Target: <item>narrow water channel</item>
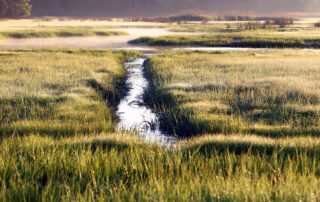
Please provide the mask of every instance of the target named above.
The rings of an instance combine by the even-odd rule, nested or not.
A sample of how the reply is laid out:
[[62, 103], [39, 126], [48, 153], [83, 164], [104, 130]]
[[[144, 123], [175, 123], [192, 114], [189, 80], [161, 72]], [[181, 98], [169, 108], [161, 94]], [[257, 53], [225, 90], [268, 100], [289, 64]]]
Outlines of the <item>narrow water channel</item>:
[[[162, 145], [171, 145], [179, 141], [174, 137], [164, 133], [160, 130], [159, 121], [157, 114], [150, 108], [146, 106], [143, 100], [143, 96], [145, 92], [149, 85], [148, 80], [144, 76], [144, 63], [147, 58], [139, 58], [131, 62], [125, 64], [126, 69], [128, 78], [127, 79], [126, 84], [130, 89], [126, 97], [122, 99], [118, 107], [117, 115], [119, 118], [119, 122], [118, 129], [120, 133], [124, 131], [128, 133], [133, 132], [139, 132], [140, 137], [148, 142], [155, 143]], [[171, 48], [174, 50], [186, 50], [213, 51], [242, 51], [257, 50], [261, 51], [266, 50], [273, 50], [271, 49], [261, 49], [243, 48], [239, 48], [207, 47], [181, 47], [179, 48]], [[139, 48], [139, 52], [150, 53], [157, 52], [157, 49], [151, 49], [146, 47], [144, 48]]]
[[143, 95], [149, 84], [148, 80], [144, 76], [144, 66], [145, 58], [138, 58], [132, 62], [126, 63], [125, 66], [128, 76], [126, 83], [130, 90], [129, 91], [126, 97], [123, 98], [119, 104], [117, 114], [119, 118], [119, 122], [118, 129], [120, 131], [131, 132], [135, 131], [139, 132], [140, 137], [148, 142], [166, 145], [169, 144], [174, 143], [176, 139], [172, 136], [167, 135], [161, 132], [159, 126], [159, 122], [157, 114], [152, 111], [149, 107], [144, 104], [143, 99]]

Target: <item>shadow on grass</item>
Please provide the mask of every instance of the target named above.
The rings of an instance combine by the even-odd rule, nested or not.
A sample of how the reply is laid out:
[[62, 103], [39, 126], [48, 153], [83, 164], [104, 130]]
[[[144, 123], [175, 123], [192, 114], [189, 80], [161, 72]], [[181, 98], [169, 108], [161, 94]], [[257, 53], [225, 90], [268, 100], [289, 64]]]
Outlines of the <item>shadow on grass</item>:
[[103, 100], [103, 101], [107, 101], [108, 106], [114, 109], [116, 109], [116, 108], [120, 102], [122, 97], [127, 93], [128, 89], [128, 88], [125, 83], [125, 79], [118, 77], [120, 78], [116, 78], [113, 80], [113, 84], [114, 88], [107, 89], [103, 87], [100, 83], [93, 79], [87, 80], [86, 81], [87, 84], [92, 88], [96, 90], [96, 91], [100, 96]]
[[1, 126], [0, 129], [0, 139], [8, 137], [12, 135], [23, 136], [31, 134], [38, 134], [41, 136], [48, 136], [56, 138], [71, 137], [75, 136], [75, 135], [79, 134], [83, 135], [96, 134], [107, 131], [114, 131], [114, 126], [112, 125], [102, 125], [93, 127], [89, 126], [78, 126], [68, 125], [56, 126], [53, 122], [52, 126], [31, 125], [23, 126], [16, 126], [18, 127], [7, 125], [9, 126]]
[[287, 137], [298, 137], [303, 136], [320, 137], [320, 129], [318, 128], [296, 128], [298, 129], [292, 128], [284, 128], [264, 129], [260, 129], [251, 128], [243, 130], [244, 133], [249, 134], [255, 134], [260, 136], [276, 138]]
[[[79, 123], [71, 123], [65, 124], [62, 122], [55, 122], [55, 117], [57, 114], [56, 105], [67, 101], [67, 98], [53, 98], [23, 97], [25, 98], [3, 99], [0, 100], [0, 137], [2, 138], [14, 135], [22, 136], [30, 134], [36, 134], [54, 137], [69, 137], [78, 134], [100, 133], [106, 131], [114, 131], [114, 124], [99, 124], [94, 126], [84, 125], [79, 125]], [[85, 81], [90, 87], [94, 89], [104, 102], [106, 102], [111, 110], [110, 114], [112, 122], [116, 122], [117, 118], [114, 112], [123, 95], [125, 94], [127, 88], [125, 85], [124, 79], [119, 77], [113, 80], [114, 89], [106, 89], [95, 80], [89, 80]], [[22, 121], [32, 121], [32, 120], [45, 122], [43, 124], [35, 123], [28, 123], [16, 126], [12, 123]], [[48, 123], [52, 122], [52, 124], [45, 124], [46, 121]]]
[[63, 147], [67, 148], [70, 147], [73, 149], [77, 149], [77, 148], [81, 150], [84, 149], [89, 149], [93, 152], [95, 152], [99, 150], [108, 151], [114, 150], [118, 152], [124, 151], [130, 149], [132, 146], [132, 144], [126, 143], [111, 139], [103, 140], [96, 139], [98, 140], [86, 141], [87, 142], [68, 143], [62, 144], [62, 148]]
[[251, 48], [319, 48], [320, 46], [319, 39], [311, 39], [288, 38], [284, 39], [278, 38], [266, 38], [264, 39], [252, 37], [241, 37], [223, 36], [219, 36], [202, 35], [198, 36], [187, 36], [167, 37], [158, 37], [154, 38], [150, 37], [143, 37], [133, 40], [128, 43], [135, 44], [155, 46], [188, 46], [211, 47], [228, 47]]
[[21, 97], [23, 98], [3, 99], [0, 100], [0, 126], [9, 124], [15, 121], [29, 119], [40, 118], [45, 120], [49, 118], [54, 116], [55, 112], [53, 105], [59, 103], [65, 102], [68, 99], [63, 97], [62, 98], [46, 97], [47, 98], [33, 97]]
[[319, 154], [320, 150], [320, 146], [314, 147], [292, 146], [269, 145], [257, 144], [246, 142], [230, 142], [226, 141], [222, 142], [214, 141], [206, 141], [208, 142], [193, 145], [182, 149], [183, 153], [187, 154], [190, 153], [198, 153], [202, 155], [207, 158], [215, 157], [213, 156], [227, 153], [239, 155], [245, 154], [260, 155], [260, 156], [264, 155], [269, 156], [277, 154], [279, 156], [295, 156], [297, 157], [302, 154], [306, 155], [313, 158], [320, 159], [320, 155]]
[[[144, 96], [144, 101], [147, 105], [153, 109], [158, 112], [159, 116], [160, 125], [160, 129], [167, 133], [181, 138], [185, 138], [208, 132], [207, 128], [210, 126], [210, 122], [195, 120], [192, 118], [193, 112], [192, 110], [184, 109], [180, 109], [179, 106], [181, 103], [166, 89], [158, 87], [160, 82], [153, 69], [150, 60], [146, 60], [144, 72], [145, 76], [149, 81], [149, 86], [146, 90]], [[216, 130], [217, 133], [221, 132], [220, 130]]]
[[297, 127], [307, 128], [308, 127], [318, 127], [319, 125], [319, 121], [320, 117], [319, 114], [313, 111], [298, 111], [294, 109], [290, 108], [280, 107], [270, 107], [270, 109], [267, 109], [260, 112], [256, 112], [249, 114], [248, 113], [245, 117], [249, 120], [253, 122], [258, 122], [262, 120], [267, 124], [269, 125], [280, 124], [286, 124], [291, 121], [293, 125]]

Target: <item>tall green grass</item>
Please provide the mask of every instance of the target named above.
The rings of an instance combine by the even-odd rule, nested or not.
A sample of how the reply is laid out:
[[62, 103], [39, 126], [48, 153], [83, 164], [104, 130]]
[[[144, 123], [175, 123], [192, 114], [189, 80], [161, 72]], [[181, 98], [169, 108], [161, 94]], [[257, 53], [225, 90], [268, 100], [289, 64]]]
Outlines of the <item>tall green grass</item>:
[[116, 124], [116, 118], [113, 111], [120, 100], [121, 96], [126, 92], [126, 87], [124, 83], [126, 73], [123, 67], [123, 63], [128, 60], [132, 59], [140, 54], [133, 52], [114, 52], [103, 50], [29, 50], [24, 51], [7, 51], [1, 52], [0, 69], [0, 138], [13, 135], [26, 135], [32, 133], [54, 136], [54, 137], [73, 136], [77, 134], [91, 134], [110, 131], [114, 131]]
[[[253, 142], [248, 141], [253, 147], [238, 153], [232, 150], [232, 144], [237, 145], [237, 141], [226, 142], [219, 147], [213, 144], [201, 147], [185, 146], [178, 150], [169, 150], [158, 146], [141, 143], [134, 137], [102, 134], [95, 137], [81, 137], [57, 140], [47, 137], [32, 136], [21, 138], [11, 137], [1, 143], [0, 160], [0, 201], [37, 201], [42, 200], [79, 201], [124, 201], [169, 201], [176, 200], [209, 201], [213, 200], [222, 201], [316, 201], [320, 196], [320, 183], [319, 179], [320, 169], [318, 152], [319, 144], [315, 147], [297, 148], [293, 153], [287, 154], [285, 146], [268, 153], [268, 151], [256, 152]], [[307, 151], [314, 151], [315, 155], [310, 155]], [[218, 148], [223, 148], [223, 152]]]
[[[36, 50], [6, 51], [0, 53], [0, 201], [255, 201], [317, 201], [320, 197], [320, 143], [319, 138], [309, 137], [288, 137], [276, 139], [238, 133], [228, 134], [205, 134], [200, 137], [187, 140], [171, 147], [164, 147], [144, 142], [136, 135], [114, 133], [116, 121], [113, 110], [126, 90], [123, 63], [136, 57], [141, 57], [140, 53], [129, 51], [42, 49]], [[248, 86], [253, 85], [258, 93], [267, 86], [256, 83], [258, 78], [268, 85], [273, 82], [276, 87], [272, 89], [275, 94], [286, 95], [288, 89], [292, 92], [298, 92], [274, 103], [287, 104], [294, 103], [297, 110], [304, 116], [303, 110], [308, 110], [316, 114], [317, 100], [317, 79], [318, 53], [288, 50], [282, 52], [240, 53], [218, 52], [213, 53], [191, 52], [172, 52], [153, 57], [148, 61], [146, 74], [153, 84], [148, 91], [154, 98], [148, 101], [158, 109], [167, 109], [165, 117], [183, 117], [183, 126], [187, 129], [193, 123], [206, 119], [209, 127], [215, 126], [213, 116], [222, 115], [237, 123], [245, 122], [248, 111], [230, 111], [236, 98], [239, 102], [238, 106], [244, 106], [245, 101], [250, 103], [252, 107], [265, 106], [277, 99], [266, 99], [270, 94], [265, 95], [259, 100], [250, 99], [246, 96], [237, 96], [234, 89], [250, 92]], [[262, 122], [262, 129], [282, 128], [283, 121], [271, 117], [270, 122]], [[289, 79], [301, 79], [299, 85], [290, 86]], [[222, 83], [223, 79], [231, 80], [233, 88]], [[213, 81], [221, 82], [219, 90], [213, 87]], [[299, 64], [309, 65], [308, 69], [302, 68]], [[176, 126], [176, 119], [172, 119], [170, 123]], [[282, 64], [284, 69], [272, 64]], [[279, 80], [283, 79], [283, 83], [278, 84]], [[299, 127], [291, 130], [300, 131]], [[260, 66], [258, 73], [255, 67]]]
[[161, 125], [164, 130], [182, 137], [186, 137], [208, 133], [222, 133], [226, 134], [239, 133], [250, 133], [272, 137], [297, 136], [305, 136], [309, 135], [319, 137], [319, 92], [317, 87], [319, 83], [316, 76], [319, 72], [318, 67], [320, 63], [318, 59], [319, 55], [318, 51], [282, 50], [273, 50], [275, 51], [221, 52], [170, 52], [157, 56], [153, 56], [146, 64], [147, 68], [146, 74], [153, 84], [146, 95], [146, 100], [149, 104], [161, 113]]

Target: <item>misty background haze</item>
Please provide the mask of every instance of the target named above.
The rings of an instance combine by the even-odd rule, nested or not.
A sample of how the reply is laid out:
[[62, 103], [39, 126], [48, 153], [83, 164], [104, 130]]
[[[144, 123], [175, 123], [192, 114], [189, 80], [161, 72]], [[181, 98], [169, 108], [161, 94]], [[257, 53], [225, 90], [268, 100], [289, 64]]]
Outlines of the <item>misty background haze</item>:
[[196, 10], [210, 13], [211, 12], [217, 12], [221, 13], [225, 11], [249, 11], [258, 13], [277, 12], [302, 12], [311, 11], [315, 12], [319, 11], [320, 0], [31, 0], [32, 8], [32, 16], [85, 16], [108, 17], [140, 17], [168, 15], [185, 11]]

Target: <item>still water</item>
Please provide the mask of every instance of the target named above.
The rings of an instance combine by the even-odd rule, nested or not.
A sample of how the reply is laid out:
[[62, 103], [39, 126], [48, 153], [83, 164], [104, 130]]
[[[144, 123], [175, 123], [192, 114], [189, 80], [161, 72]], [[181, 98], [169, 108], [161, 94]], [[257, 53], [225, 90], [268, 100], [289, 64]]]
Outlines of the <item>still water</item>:
[[139, 132], [140, 137], [147, 141], [152, 143], [156, 143], [165, 145], [170, 144], [175, 142], [177, 140], [172, 136], [170, 136], [161, 132], [159, 126], [159, 122], [157, 114], [150, 108], [144, 104], [143, 99], [143, 95], [149, 84], [148, 80], [144, 77], [144, 66], [145, 58], [139, 58], [131, 62], [124, 64], [128, 74], [128, 76], [126, 83], [130, 90], [127, 94], [127, 96], [122, 99], [118, 107], [117, 114], [119, 118], [119, 122], [118, 129], [120, 131], [131, 132], [135, 131]]

